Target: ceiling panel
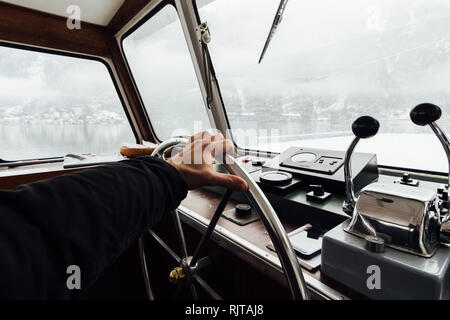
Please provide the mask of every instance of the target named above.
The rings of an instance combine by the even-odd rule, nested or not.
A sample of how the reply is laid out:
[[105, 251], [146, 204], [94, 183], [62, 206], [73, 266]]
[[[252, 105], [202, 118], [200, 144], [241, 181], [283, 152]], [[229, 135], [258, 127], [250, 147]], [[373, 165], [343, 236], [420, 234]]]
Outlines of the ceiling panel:
[[76, 5], [80, 7], [81, 11], [81, 20], [83, 21], [105, 26], [107, 25], [118, 10], [125, 1], [126, 0], [4, 0], [1, 2], [5, 2], [33, 9], [66, 17], [68, 17], [67, 8], [72, 5]]

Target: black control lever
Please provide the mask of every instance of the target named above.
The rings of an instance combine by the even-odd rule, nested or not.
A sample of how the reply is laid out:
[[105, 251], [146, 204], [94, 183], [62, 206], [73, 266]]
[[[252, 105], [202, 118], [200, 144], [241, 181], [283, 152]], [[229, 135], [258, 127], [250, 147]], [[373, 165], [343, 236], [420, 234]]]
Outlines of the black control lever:
[[[423, 103], [413, 108], [410, 113], [410, 117], [413, 123], [420, 126], [424, 126], [429, 125], [438, 138], [444, 148], [445, 152], [447, 156], [449, 167], [449, 175], [450, 173], [450, 141], [445, 133], [436, 122], [436, 121], [440, 119], [442, 115], [442, 111], [440, 107], [430, 103]], [[444, 219], [439, 222], [443, 223], [446, 222], [449, 218], [448, 214]], [[448, 199], [446, 199], [446, 206], [448, 209]], [[450, 174], [449, 176], [449, 186], [450, 184]]]
[[354, 140], [352, 142], [346, 152], [345, 157], [344, 168], [344, 172], [346, 187], [346, 199], [343, 205], [343, 211], [348, 215], [352, 216], [356, 203], [356, 198], [354, 193], [354, 189], [351, 170], [351, 157], [355, 148], [358, 143], [360, 139], [366, 139], [375, 136], [378, 132], [380, 125], [378, 121], [372, 117], [368, 116], [362, 116], [353, 122], [352, 126], [352, 130], [355, 136]]
[[412, 122], [419, 126], [423, 126], [430, 125], [441, 118], [442, 112], [441, 108], [433, 104], [428, 103], [424, 103], [418, 105], [411, 110], [410, 115]]

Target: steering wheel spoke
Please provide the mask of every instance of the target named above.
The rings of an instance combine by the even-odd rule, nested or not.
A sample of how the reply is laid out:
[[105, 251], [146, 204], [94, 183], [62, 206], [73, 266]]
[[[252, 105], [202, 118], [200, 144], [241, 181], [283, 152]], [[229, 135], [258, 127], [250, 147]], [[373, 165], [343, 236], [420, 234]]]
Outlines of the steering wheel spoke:
[[192, 259], [189, 264], [189, 266], [195, 266], [201, 255], [205, 249], [216, 226], [224, 210], [230, 199], [233, 190], [227, 190], [224, 195], [219, 204], [209, 224], [207, 229], [203, 235], [195, 251]]
[[144, 281], [147, 294], [149, 300], [155, 300], [155, 299], [152, 288], [151, 288], [149, 276], [148, 271], [147, 264], [144, 241], [145, 241], [144, 237], [140, 237], [138, 242], [139, 246], [139, 250], [140, 256], [141, 267], [143, 271]]
[[189, 286], [192, 298], [196, 301], [197, 299], [198, 301], [198, 297], [196, 288], [194, 283], [191, 283]]
[[195, 281], [199, 284], [210, 297], [215, 300], [223, 300], [223, 298], [210, 286], [197, 274], [196, 273], [193, 277]]
[[176, 232], [178, 236], [179, 244], [181, 252], [182, 258], [186, 258], [188, 257], [188, 253], [185, 239], [183, 230], [180, 219], [178, 210], [176, 208], [173, 212], [173, 216], [175, 227]]
[[176, 263], [180, 264], [182, 260], [181, 259], [163, 240], [157, 235], [156, 234], [153, 230], [149, 229], [148, 232], [151, 237], [169, 254]]

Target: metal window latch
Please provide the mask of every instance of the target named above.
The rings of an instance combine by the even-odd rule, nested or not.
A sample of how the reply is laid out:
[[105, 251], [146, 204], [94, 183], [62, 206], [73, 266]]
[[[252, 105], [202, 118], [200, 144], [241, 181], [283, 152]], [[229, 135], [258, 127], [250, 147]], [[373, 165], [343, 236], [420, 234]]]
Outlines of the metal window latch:
[[211, 41], [211, 37], [209, 29], [207, 22], [205, 22], [201, 23], [198, 28], [200, 32], [199, 42], [200, 41], [204, 44], [209, 44]]
[[207, 22], [203, 22], [198, 26], [197, 31], [199, 34], [199, 41], [202, 45], [203, 66], [205, 81], [206, 93], [207, 97], [206, 98], [206, 102], [208, 109], [211, 109], [212, 97], [212, 84], [213, 78], [211, 72], [212, 67], [211, 66], [211, 62], [209, 56], [208, 44], [211, 42], [211, 37], [209, 29]]

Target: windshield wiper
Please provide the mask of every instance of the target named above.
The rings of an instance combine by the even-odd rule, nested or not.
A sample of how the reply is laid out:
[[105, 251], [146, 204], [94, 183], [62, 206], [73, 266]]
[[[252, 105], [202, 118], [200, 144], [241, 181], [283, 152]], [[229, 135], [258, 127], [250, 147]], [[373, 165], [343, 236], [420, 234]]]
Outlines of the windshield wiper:
[[286, 7], [288, 0], [281, 0], [270, 31], [265, 43], [263, 50], [259, 59], [258, 65], [259, 65], [264, 57], [264, 56], [275, 33], [282, 19], [284, 11]]

